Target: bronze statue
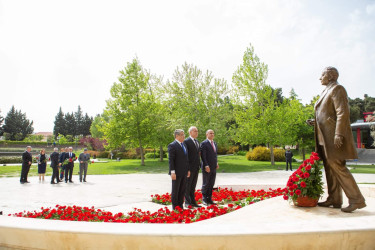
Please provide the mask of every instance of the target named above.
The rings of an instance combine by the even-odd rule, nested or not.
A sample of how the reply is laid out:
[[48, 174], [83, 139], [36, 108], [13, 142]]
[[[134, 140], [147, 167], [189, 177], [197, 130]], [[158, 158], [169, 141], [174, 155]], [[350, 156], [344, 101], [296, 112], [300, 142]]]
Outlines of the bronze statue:
[[[354, 142], [352, 132], [350, 126], [348, 98], [345, 88], [337, 82], [339, 74], [336, 68], [332, 67], [326, 67], [320, 78], [321, 84], [326, 86], [315, 105], [315, 119], [307, 120], [307, 123], [314, 126], [316, 150], [323, 162], [326, 175], [328, 190], [328, 197], [326, 201], [318, 203], [318, 206], [340, 208], [344, 212], [349, 212], [366, 207], [365, 200], [360, 191], [352, 175], [346, 166], [346, 159], [358, 159], [357, 151], [354, 146]], [[342, 204], [342, 188], [349, 200], [349, 206], [345, 208], [341, 208]]]

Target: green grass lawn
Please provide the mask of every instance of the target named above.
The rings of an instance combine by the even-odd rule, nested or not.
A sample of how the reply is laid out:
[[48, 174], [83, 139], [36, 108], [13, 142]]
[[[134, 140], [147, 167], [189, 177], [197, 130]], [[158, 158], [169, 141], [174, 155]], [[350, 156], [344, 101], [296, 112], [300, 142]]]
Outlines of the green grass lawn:
[[[155, 173], [168, 173], [168, 159], [166, 159], [162, 162], [152, 159], [145, 159], [145, 166], [140, 166], [140, 159], [131, 159], [120, 161], [110, 160], [106, 163], [94, 163], [89, 165], [88, 174], [93, 175], [120, 174], [129, 174], [136, 173], [140, 174]], [[230, 155], [232, 156], [219, 156], [218, 160], [220, 168], [217, 172], [232, 173], [250, 172], [269, 171], [280, 169], [285, 170], [285, 162], [276, 162], [276, 166], [271, 166], [270, 162], [265, 162], [247, 161], [245, 156]], [[16, 166], [0, 166], [0, 177], [15, 177], [20, 175], [21, 165]], [[359, 165], [350, 171], [354, 173], [371, 173], [375, 174], [375, 166], [365, 166]], [[30, 170], [29, 176], [33, 176], [37, 175], [37, 166], [33, 165]], [[76, 162], [74, 170], [75, 176], [79, 170], [79, 164]], [[51, 169], [48, 165], [46, 175], [51, 175]], [[293, 163], [293, 168], [296, 169], [299, 165], [299, 163]]]

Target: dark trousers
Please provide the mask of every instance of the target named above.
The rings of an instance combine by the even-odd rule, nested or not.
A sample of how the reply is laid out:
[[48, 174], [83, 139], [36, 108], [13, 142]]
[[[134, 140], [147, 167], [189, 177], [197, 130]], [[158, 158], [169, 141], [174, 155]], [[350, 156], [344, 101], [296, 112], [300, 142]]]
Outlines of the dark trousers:
[[59, 171], [58, 166], [54, 166], [56, 167], [52, 167], [53, 172], [52, 175], [51, 179], [51, 183], [53, 183], [56, 178], [56, 182], [59, 182]]
[[27, 163], [23, 163], [22, 166], [21, 173], [20, 182], [26, 182], [27, 180], [28, 174], [30, 169], [30, 165]]
[[66, 164], [65, 171], [65, 180], [67, 183], [68, 179], [70, 181], [72, 181], [72, 176], [74, 165], [72, 166], [68, 164], [67, 166]]
[[83, 180], [86, 181], [87, 170], [88, 168], [88, 163], [86, 162], [82, 163], [80, 163], [79, 168], [80, 169], [79, 172], [80, 170], [79, 175], [79, 180], [82, 181], [82, 174], [83, 176]]
[[183, 205], [185, 192], [186, 186], [186, 176], [176, 176], [176, 180], [172, 180], [172, 191], [171, 195], [172, 201], [172, 208], [174, 209], [178, 206], [182, 209], [183, 209]]
[[215, 183], [216, 175], [216, 168], [215, 171], [212, 171], [212, 168], [210, 173], [207, 173], [204, 169], [202, 172], [203, 177], [202, 190], [202, 197], [203, 201], [207, 202], [210, 201], [212, 202], [212, 195], [213, 187]]
[[190, 177], [188, 177], [186, 183], [185, 200], [185, 204], [188, 205], [193, 205], [197, 204], [195, 198], [195, 190], [198, 178], [199, 170], [198, 168], [198, 170], [190, 171]]
[[288, 170], [288, 163], [290, 166], [290, 170], [292, 170], [292, 160], [286, 160], [286, 170]]
[[64, 175], [65, 167], [67, 166], [63, 165], [65, 166], [61, 166], [60, 177], [61, 181], [64, 177]]

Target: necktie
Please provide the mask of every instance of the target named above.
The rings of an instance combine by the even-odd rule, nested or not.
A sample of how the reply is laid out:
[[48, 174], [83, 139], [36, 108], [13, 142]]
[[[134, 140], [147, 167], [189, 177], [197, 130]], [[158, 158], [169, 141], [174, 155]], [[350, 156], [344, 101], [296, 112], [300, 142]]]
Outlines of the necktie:
[[70, 159], [72, 156], [71, 152], [69, 155]]
[[197, 149], [199, 149], [199, 145], [197, 140], [195, 138], [194, 141]]
[[181, 143], [181, 145], [185, 155], [186, 155], [186, 150], [184, 146], [183, 147], [183, 143]]
[[214, 143], [215, 142], [211, 141], [212, 149], [213, 147], [214, 152], [216, 152], [215, 145], [214, 147]]

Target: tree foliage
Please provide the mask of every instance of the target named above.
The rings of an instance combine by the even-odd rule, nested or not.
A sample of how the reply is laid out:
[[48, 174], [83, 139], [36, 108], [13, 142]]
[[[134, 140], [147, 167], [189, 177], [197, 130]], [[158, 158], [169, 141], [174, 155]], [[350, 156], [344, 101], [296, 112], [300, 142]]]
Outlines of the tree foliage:
[[166, 97], [166, 103], [169, 115], [168, 124], [171, 129], [182, 128], [186, 130], [191, 126], [195, 126], [200, 130], [199, 139], [202, 140], [205, 138], [205, 131], [209, 129], [213, 129], [217, 135], [215, 138], [221, 146], [228, 144], [230, 137], [229, 131], [227, 126], [228, 122], [232, 120], [232, 116], [230, 111], [231, 105], [226, 98], [228, 93], [228, 87], [226, 81], [223, 79], [214, 78], [213, 73], [207, 70], [204, 74], [198, 67], [186, 63], [176, 69], [171, 81], [168, 81], [165, 87]]
[[77, 111], [73, 113], [73, 112], [64, 114], [60, 106], [59, 111], [55, 117], [53, 132], [56, 138], [59, 133], [65, 136], [69, 135], [73, 137], [80, 136], [86, 136], [91, 135], [90, 130], [91, 124], [93, 120], [87, 113], [83, 116], [82, 108], [78, 105]]
[[29, 121], [26, 116], [26, 113], [22, 113], [21, 110], [16, 110], [14, 106], [13, 105], [4, 120], [4, 125], [3, 127], [4, 135], [6, 135], [6, 139], [11, 140], [15, 140], [20, 141], [24, 139], [27, 135], [32, 134], [34, 130], [33, 125], [33, 121]]
[[103, 131], [110, 147], [118, 147], [124, 143], [132, 147], [139, 147], [141, 154], [141, 164], [144, 165], [144, 152], [143, 148], [148, 145], [152, 144], [152, 138], [155, 132], [154, 120], [156, 112], [155, 96], [153, 94], [155, 87], [153, 80], [150, 73], [143, 69], [138, 59], [133, 59], [133, 61], [128, 63], [126, 67], [120, 71], [118, 82], [114, 83], [110, 90], [112, 99], [107, 100], [107, 106], [105, 110], [105, 115], [109, 117], [109, 122], [105, 124]]

